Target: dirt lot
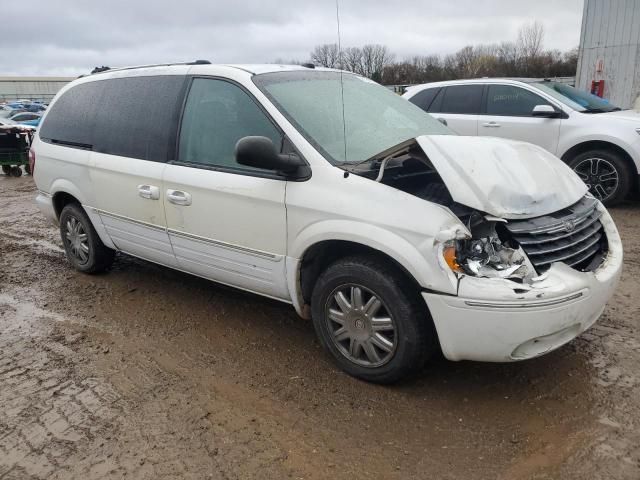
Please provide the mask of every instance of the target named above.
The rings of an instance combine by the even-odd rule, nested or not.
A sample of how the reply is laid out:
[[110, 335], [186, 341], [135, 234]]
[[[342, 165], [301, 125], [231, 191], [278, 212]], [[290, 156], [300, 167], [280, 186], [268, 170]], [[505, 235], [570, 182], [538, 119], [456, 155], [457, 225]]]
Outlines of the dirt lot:
[[320, 350], [310, 323], [298, 318], [290, 307], [121, 255], [109, 275], [89, 276], [74, 272], [65, 261], [58, 232], [41, 217], [33, 203], [34, 187], [31, 177], [0, 179], [0, 479], [101, 478], [212, 478], [217, 479], [280, 478], [578, 479], [640, 479], [640, 263], [640, 204], [613, 210], [625, 247], [625, 269], [621, 285], [598, 324], [581, 338], [544, 358], [508, 365], [434, 360], [417, 379], [390, 388], [367, 384], [340, 373]]

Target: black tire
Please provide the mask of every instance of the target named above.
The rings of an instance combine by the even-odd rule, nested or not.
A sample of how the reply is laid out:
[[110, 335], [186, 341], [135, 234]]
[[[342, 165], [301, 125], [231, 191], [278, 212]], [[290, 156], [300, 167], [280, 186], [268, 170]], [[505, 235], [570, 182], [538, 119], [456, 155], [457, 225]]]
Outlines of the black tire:
[[[631, 167], [625, 157], [614, 151], [598, 149], [586, 151], [571, 158], [567, 163], [581, 178], [590, 188], [590, 193], [600, 200], [607, 206], [617, 205], [627, 197], [632, 187], [633, 176]], [[601, 181], [600, 178], [611, 178], [615, 175], [616, 180]], [[603, 171], [608, 177], [602, 176]]]
[[16, 177], [21, 177], [23, 172], [20, 166], [14, 166], [12, 167], [11, 168], [10, 175]]
[[83, 208], [78, 203], [71, 203], [64, 207], [60, 216], [60, 231], [67, 258], [73, 267], [79, 271], [90, 274], [104, 272], [110, 268], [114, 260], [115, 252], [104, 245]]
[[30, 175], [31, 173], [30, 166], [27, 164], [25, 164], [24, 167], [26, 174]]
[[2, 172], [7, 175], [10, 175], [11, 170], [11, 166], [7, 165], [2, 165]]
[[[384, 384], [396, 382], [421, 369], [427, 360], [438, 348], [437, 334], [427, 308], [417, 289], [396, 266], [388, 262], [364, 256], [354, 256], [341, 259], [329, 266], [319, 277], [312, 292], [311, 309], [314, 326], [320, 342], [341, 369], [353, 376], [367, 381]], [[342, 289], [348, 289], [354, 286], [362, 287], [362, 296], [357, 303], [353, 301], [353, 289], [351, 303], [363, 305], [366, 295], [377, 296], [393, 325], [393, 333], [389, 333], [393, 349], [391, 353], [374, 347], [378, 355], [386, 355], [385, 363], [366, 365], [362, 363], [372, 360], [364, 343], [371, 343], [372, 337], [367, 340], [355, 340], [351, 337], [340, 343], [337, 334], [343, 325], [329, 318], [336, 315], [335, 300]], [[342, 318], [352, 331], [375, 336], [368, 326], [359, 326], [353, 316], [358, 314], [351, 311]], [[361, 358], [351, 356], [352, 342], [361, 343], [358, 353]], [[346, 311], [340, 307], [340, 316]], [[385, 319], [373, 319], [377, 322]]]

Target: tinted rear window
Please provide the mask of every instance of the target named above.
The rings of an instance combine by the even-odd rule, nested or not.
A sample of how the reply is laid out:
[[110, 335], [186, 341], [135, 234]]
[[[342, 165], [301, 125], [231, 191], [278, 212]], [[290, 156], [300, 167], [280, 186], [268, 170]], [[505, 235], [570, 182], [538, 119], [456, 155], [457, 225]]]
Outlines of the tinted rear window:
[[476, 114], [480, 113], [481, 101], [483, 89], [483, 85], [458, 85], [446, 87], [439, 112], [444, 113], [471, 114]]
[[426, 111], [428, 111], [431, 104], [436, 95], [440, 90], [440, 88], [431, 88], [420, 91], [408, 100], [421, 108]]
[[146, 76], [102, 80], [79, 85], [71, 89], [55, 102], [40, 130], [42, 140], [84, 146], [98, 152], [155, 161], [167, 161], [173, 153], [181, 93], [185, 78], [181, 76]]
[[41, 126], [39, 134], [44, 141], [52, 141], [89, 146], [93, 144], [93, 127], [95, 119], [95, 113], [101, 90], [98, 86], [99, 81], [76, 86], [64, 93], [52, 106]]

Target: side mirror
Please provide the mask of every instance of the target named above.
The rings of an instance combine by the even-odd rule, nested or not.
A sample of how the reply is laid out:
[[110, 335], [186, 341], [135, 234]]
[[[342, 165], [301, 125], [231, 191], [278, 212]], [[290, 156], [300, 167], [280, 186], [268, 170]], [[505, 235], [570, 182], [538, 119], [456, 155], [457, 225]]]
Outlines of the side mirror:
[[532, 116], [534, 117], [551, 118], [555, 118], [559, 116], [559, 112], [556, 111], [552, 106], [548, 105], [536, 105], [532, 111]]
[[292, 173], [305, 163], [295, 154], [279, 154], [272, 140], [266, 137], [260, 136], [248, 136], [240, 139], [237, 143], [235, 149], [235, 153], [236, 161], [240, 164], [261, 169], [277, 171], [287, 173]]

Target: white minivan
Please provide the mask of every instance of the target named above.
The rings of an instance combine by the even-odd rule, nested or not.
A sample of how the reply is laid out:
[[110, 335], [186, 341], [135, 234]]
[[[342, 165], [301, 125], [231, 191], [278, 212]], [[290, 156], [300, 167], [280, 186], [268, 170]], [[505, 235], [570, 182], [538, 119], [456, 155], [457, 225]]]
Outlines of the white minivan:
[[621, 202], [639, 185], [640, 159], [640, 113], [632, 110], [623, 110], [603, 99], [563, 83], [548, 80], [491, 78], [484, 78], [430, 83], [409, 87], [403, 97], [439, 119], [460, 135], [491, 136], [529, 142], [539, 145], [562, 159], [574, 170], [589, 187], [591, 193], [606, 205], [610, 206]]
[[373, 382], [393, 382], [422, 367], [431, 354], [440, 349], [448, 359], [504, 362], [533, 358], [561, 346], [591, 326], [601, 314], [619, 279], [622, 263], [622, 244], [611, 216], [570, 168], [544, 149], [527, 143], [488, 138], [457, 136], [430, 115], [381, 86], [359, 75], [308, 66], [250, 65], [215, 65], [201, 62], [110, 70], [78, 79], [62, 89], [51, 104], [34, 139], [30, 161], [38, 191], [36, 201], [43, 213], [59, 225], [68, 260], [78, 270], [89, 273], [108, 270], [117, 251], [294, 305], [301, 317], [311, 318], [321, 343], [345, 372]]

